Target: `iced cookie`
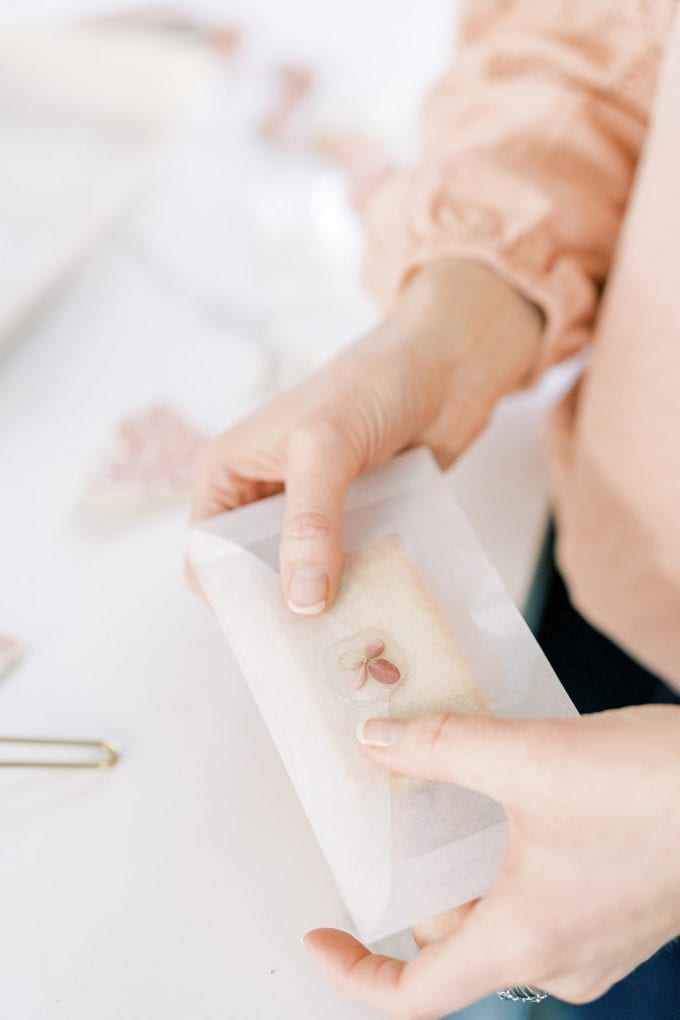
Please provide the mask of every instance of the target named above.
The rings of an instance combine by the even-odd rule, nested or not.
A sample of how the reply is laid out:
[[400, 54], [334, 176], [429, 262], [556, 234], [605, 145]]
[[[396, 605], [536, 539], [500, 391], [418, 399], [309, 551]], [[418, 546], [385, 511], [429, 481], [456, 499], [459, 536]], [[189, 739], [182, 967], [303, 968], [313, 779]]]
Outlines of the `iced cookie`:
[[[361, 686], [361, 692], [369, 685], [372, 671], [380, 681], [380, 669], [371, 667], [380, 659], [398, 667], [399, 682], [394, 682], [394, 668], [382, 667], [382, 679], [391, 679], [390, 714], [401, 718], [442, 710], [475, 713], [488, 711], [484, 695], [472, 678], [467, 664], [441, 611], [397, 535], [390, 535], [347, 556], [340, 591], [330, 612], [356, 635], [356, 650], [348, 645], [343, 661], [357, 676], [349, 681], [352, 690], [358, 682], [368, 675], [368, 683]], [[380, 655], [370, 656], [377, 648]]]

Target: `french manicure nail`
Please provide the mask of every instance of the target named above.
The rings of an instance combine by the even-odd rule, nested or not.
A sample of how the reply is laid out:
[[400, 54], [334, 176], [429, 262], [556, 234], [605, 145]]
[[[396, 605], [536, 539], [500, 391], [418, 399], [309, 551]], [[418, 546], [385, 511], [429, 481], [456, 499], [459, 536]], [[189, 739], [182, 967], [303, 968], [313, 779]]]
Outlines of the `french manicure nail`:
[[357, 730], [357, 738], [362, 745], [372, 747], [379, 747], [384, 748], [392, 745], [404, 731], [405, 723], [401, 720], [375, 718], [360, 724]]
[[326, 605], [328, 586], [328, 575], [323, 568], [309, 565], [296, 568], [291, 575], [288, 592], [288, 606], [294, 612], [299, 614], [310, 615], [321, 613]]

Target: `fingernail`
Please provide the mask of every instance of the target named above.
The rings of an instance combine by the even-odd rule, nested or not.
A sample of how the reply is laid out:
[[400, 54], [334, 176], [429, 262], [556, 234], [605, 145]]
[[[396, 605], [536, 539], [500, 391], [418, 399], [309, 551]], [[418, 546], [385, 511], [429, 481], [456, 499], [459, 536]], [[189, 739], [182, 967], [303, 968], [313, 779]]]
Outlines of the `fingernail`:
[[323, 611], [326, 605], [328, 586], [328, 575], [324, 569], [314, 566], [302, 566], [295, 569], [291, 575], [288, 592], [288, 606], [295, 613], [308, 615], [317, 614]]
[[363, 722], [357, 729], [357, 739], [362, 745], [383, 748], [391, 746], [403, 732], [406, 724], [401, 720], [376, 718]]

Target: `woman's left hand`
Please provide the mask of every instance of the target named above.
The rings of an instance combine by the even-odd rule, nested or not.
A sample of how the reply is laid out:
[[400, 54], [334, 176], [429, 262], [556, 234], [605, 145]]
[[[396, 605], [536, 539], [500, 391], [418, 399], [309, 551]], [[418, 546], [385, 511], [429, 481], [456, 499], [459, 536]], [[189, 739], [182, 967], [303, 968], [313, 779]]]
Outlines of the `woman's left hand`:
[[680, 932], [680, 707], [642, 706], [568, 720], [519, 721], [441, 713], [404, 723], [374, 719], [365, 724], [361, 740], [376, 763], [403, 774], [455, 782], [490, 795], [504, 805], [509, 825], [509, 843], [498, 877], [487, 896], [413, 929], [421, 950], [409, 963], [374, 955], [350, 935], [327, 928], [308, 933], [305, 944], [324, 971], [345, 992], [400, 1020], [434, 1020], [504, 986], [531, 984], [575, 1004], [595, 999]]

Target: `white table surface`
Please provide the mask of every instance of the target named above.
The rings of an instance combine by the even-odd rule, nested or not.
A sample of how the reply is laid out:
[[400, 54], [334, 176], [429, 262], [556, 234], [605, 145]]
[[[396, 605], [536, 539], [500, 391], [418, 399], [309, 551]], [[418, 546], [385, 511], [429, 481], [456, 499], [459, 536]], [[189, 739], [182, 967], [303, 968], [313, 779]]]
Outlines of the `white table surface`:
[[[100, 252], [74, 286], [3, 363], [0, 372], [0, 461], [3, 479], [0, 518], [0, 622], [33, 645], [25, 659], [0, 685], [0, 730], [5, 734], [113, 737], [123, 746], [122, 762], [109, 774], [0, 773], [0, 985], [6, 1014], [25, 1020], [87, 1020], [95, 1014], [106, 1020], [178, 1020], [230, 1016], [255, 1020], [266, 1015], [359, 1018], [370, 1013], [340, 1000], [309, 965], [298, 940], [308, 927], [345, 922], [336, 890], [270, 741], [213, 620], [184, 587], [182, 573], [183, 509], [171, 509], [108, 525], [90, 520], [75, 510], [83, 470], [108, 419], [135, 399], [200, 387], [200, 345], [184, 347], [184, 358], [173, 355], [179, 329], [169, 300], [156, 300], [153, 336], [126, 322], [125, 297], [136, 282], [114, 249]], [[517, 599], [525, 594], [544, 523], [545, 505], [537, 427], [542, 401], [524, 397], [508, 407], [453, 476], [453, 484]]]
[[[114, 738], [122, 747], [122, 760], [110, 773], [0, 772], [0, 999], [3, 1015], [21, 1020], [148, 1020], [300, 1018], [359, 1020], [376, 1014], [341, 998], [318, 974], [301, 948], [300, 937], [309, 927], [347, 921], [336, 889], [258, 714], [210, 615], [184, 587], [182, 568], [185, 507], [177, 506], [114, 520], [97, 519], [79, 506], [83, 475], [111, 425], [124, 413], [163, 397], [212, 427], [227, 424], [259, 399], [270, 384], [273, 348], [286, 359], [285, 339], [276, 338], [275, 313], [256, 344], [245, 326], [227, 322], [196, 290], [193, 254], [219, 251], [219, 234], [191, 242], [189, 227], [211, 204], [204, 195], [189, 203], [182, 187], [199, 157], [213, 169], [221, 154], [203, 137], [171, 154], [156, 182], [0, 363], [0, 629], [22, 635], [32, 646], [21, 664], [0, 682], [0, 734]], [[490, 428], [453, 473], [452, 483], [516, 600], [526, 595], [546, 519], [546, 492], [542, 461], [542, 423], [552, 396], [549, 389], [509, 400]], [[343, 277], [290, 313], [286, 331], [299, 330], [301, 344], [291, 354], [294, 375], [321, 356], [308, 335], [326, 300], [346, 310], [337, 328], [350, 331], [373, 315]], [[169, 263], [162, 261], [172, 230], [181, 238]], [[329, 181], [319, 185], [331, 208], [337, 197]]]

